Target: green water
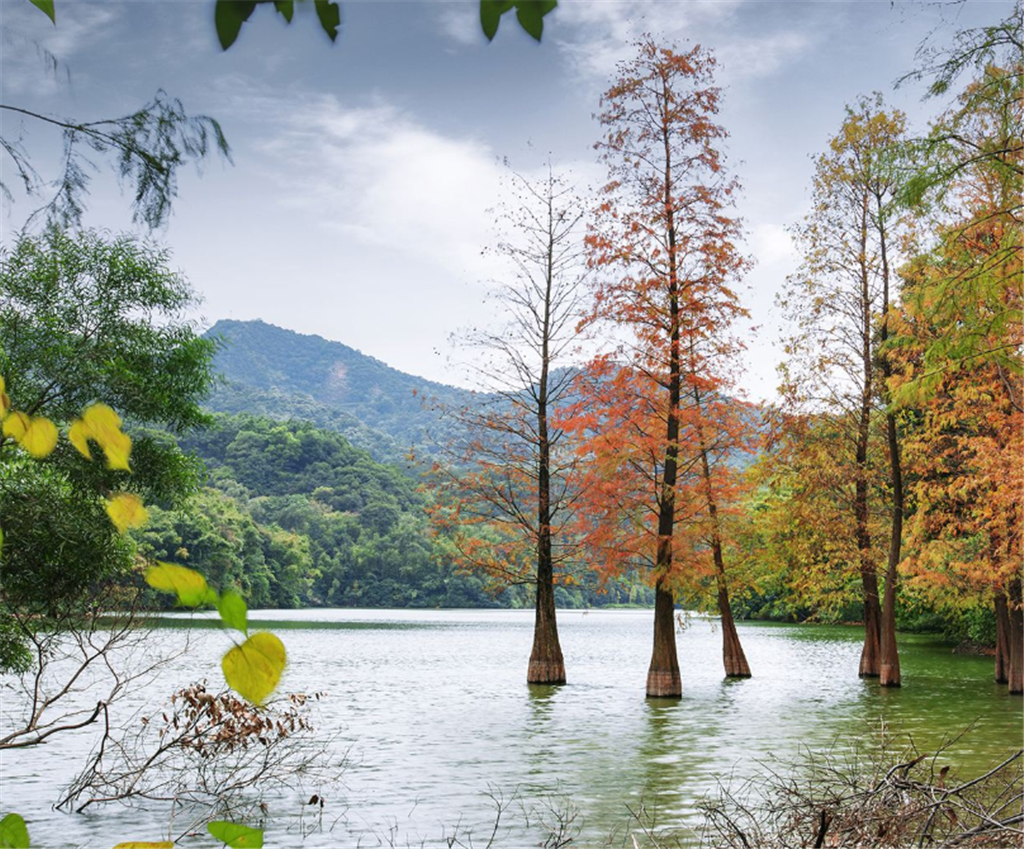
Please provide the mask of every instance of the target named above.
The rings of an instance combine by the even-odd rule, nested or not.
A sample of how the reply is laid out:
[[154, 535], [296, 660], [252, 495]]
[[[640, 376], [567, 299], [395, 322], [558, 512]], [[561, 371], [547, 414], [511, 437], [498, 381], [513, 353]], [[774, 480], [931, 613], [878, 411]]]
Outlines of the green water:
[[[473, 845], [484, 845], [494, 818], [494, 797], [514, 801], [505, 809], [497, 846], [539, 845], [547, 820], [572, 813], [577, 846], [632, 846], [630, 809], [643, 808], [683, 841], [698, 827], [697, 802], [719, 782], [757, 775], [764, 760], [796, 758], [802, 751], [876, 744], [880, 734], [911, 734], [921, 751], [932, 751], [952, 735], [968, 729], [947, 758], [961, 774], [973, 774], [1022, 746], [1022, 701], [992, 682], [992, 659], [952, 655], [951, 647], [924, 635], [900, 635], [904, 688], [889, 691], [856, 676], [861, 637], [857, 628], [740, 623], [740, 635], [755, 677], [740, 682], [722, 679], [721, 636], [713, 621], [696, 620], [678, 638], [685, 693], [680, 701], [646, 700], [644, 686], [651, 641], [651, 611], [562, 611], [560, 627], [569, 680], [567, 687], [529, 687], [523, 682], [532, 636], [532, 613], [517, 611], [273, 611], [254, 614], [257, 626], [277, 629], [288, 647], [290, 661], [281, 687], [286, 691], [327, 690], [317, 726], [331, 736], [337, 783], [272, 796], [267, 846], [297, 846], [303, 828], [314, 827], [304, 846], [446, 845], [444, 837], [472, 832]], [[84, 733], [39, 749], [7, 756], [2, 765], [3, 809], [30, 812], [38, 846], [95, 846], [171, 833], [166, 810], [105, 809], [84, 817], [54, 813], [47, 808], [95, 738]], [[194, 628], [191, 652], [136, 697], [141, 705], [203, 676], [218, 681], [218, 658], [228, 643], [220, 631]], [[300, 816], [312, 789], [327, 797], [322, 821]], [[182, 638], [181, 627], [159, 629], [153, 637], [166, 645]], [[181, 845], [213, 845], [196, 836]]]

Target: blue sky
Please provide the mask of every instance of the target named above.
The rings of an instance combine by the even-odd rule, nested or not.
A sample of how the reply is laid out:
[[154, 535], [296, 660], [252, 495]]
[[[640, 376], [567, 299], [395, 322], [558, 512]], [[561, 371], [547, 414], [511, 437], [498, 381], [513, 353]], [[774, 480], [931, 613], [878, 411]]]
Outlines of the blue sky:
[[[213, 0], [57, 0], [57, 27], [24, 0], [0, 0], [2, 103], [85, 120], [130, 112], [162, 89], [183, 101], [188, 111], [216, 116], [233, 146], [234, 167], [215, 161], [183, 177], [171, 224], [153, 236], [171, 248], [175, 262], [204, 297], [203, 318], [258, 319], [344, 342], [405, 371], [450, 383], [465, 383], [468, 375], [450, 360], [449, 336], [461, 327], [495, 321], [494, 306], [483, 297], [498, 267], [480, 250], [495, 239], [490, 210], [501, 200], [502, 158], [526, 174], [551, 160], [584, 186], [599, 184], [604, 174], [595, 159], [598, 99], [635, 38], [646, 31], [666, 41], [699, 43], [716, 51], [725, 101], [720, 120], [730, 132], [729, 162], [745, 188], [738, 209], [748, 231], [745, 249], [757, 261], [742, 290], [752, 324], [743, 385], [754, 400], [774, 397], [781, 331], [773, 296], [797, 263], [786, 230], [806, 212], [813, 156], [841, 124], [845, 104], [878, 89], [922, 131], [943, 104], [922, 100], [920, 85], [893, 90], [893, 81], [913, 68], [915, 49], [927, 37], [941, 47], [959, 28], [1001, 20], [1012, 8], [1006, 0], [969, 0], [963, 3], [815, 0], [565, 0], [548, 18], [543, 45], [535, 44], [508, 19], [491, 45], [478, 30], [476, 1], [342, 2], [342, 33], [333, 46], [320, 31], [310, 8], [301, 8], [290, 26], [267, 8], [259, 8], [229, 52], [220, 52], [213, 29]], [[97, 175], [86, 223], [129, 230], [128, 203], [111, 175]], [[56, 144], [40, 127], [4, 115], [4, 134], [21, 133], [43, 172]], [[20, 197], [2, 209], [4, 239], [21, 227], [32, 205]], [[62, 61], [70, 79], [45, 73], [33, 43], [42, 44]]]

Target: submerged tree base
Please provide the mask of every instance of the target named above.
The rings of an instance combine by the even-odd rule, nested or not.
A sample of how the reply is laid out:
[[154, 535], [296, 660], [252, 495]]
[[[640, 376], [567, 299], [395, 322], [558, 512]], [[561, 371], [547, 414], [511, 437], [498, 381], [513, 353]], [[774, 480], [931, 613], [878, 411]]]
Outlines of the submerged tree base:
[[682, 690], [680, 673], [676, 670], [655, 670], [651, 669], [648, 674], [646, 692], [648, 698], [681, 698]]
[[561, 685], [566, 684], [566, 676], [564, 663], [561, 659], [555, 660], [537, 660], [531, 659], [529, 663], [527, 680], [527, 684], [538, 684]]

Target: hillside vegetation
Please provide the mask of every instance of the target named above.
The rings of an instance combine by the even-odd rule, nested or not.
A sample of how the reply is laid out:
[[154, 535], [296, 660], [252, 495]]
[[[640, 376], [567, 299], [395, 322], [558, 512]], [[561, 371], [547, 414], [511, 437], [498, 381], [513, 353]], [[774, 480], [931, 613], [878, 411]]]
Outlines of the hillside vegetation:
[[380, 462], [399, 462], [412, 450], [430, 453], [432, 446], [447, 439], [447, 425], [437, 407], [457, 407], [470, 401], [471, 392], [406, 374], [343, 344], [311, 335], [304, 335], [259, 321], [221, 320], [205, 334], [222, 342], [213, 364], [225, 381], [209, 396], [208, 407], [216, 412], [262, 414], [273, 418], [306, 420], [344, 435], [352, 444], [367, 450]]

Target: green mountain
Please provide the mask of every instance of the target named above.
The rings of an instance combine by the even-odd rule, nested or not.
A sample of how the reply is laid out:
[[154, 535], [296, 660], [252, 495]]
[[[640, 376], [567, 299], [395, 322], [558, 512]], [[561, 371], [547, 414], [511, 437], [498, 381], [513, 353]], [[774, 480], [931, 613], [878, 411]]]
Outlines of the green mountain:
[[280, 422], [252, 415], [216, 416], [212, 427], [181, 438], [182, 448], [202, 459], [208, 472], [207, 484], [182, 511], [150, 507], [150, 522], [134, 534], [145, 556], [182, 563], [197, 569], [216, 587], [240, 589], [252, 607], [362, 606], [367, 607], [480, 607], [527, 603], [525, 593], [510, 593], [499, 601], [485, 591], [481, 578], [460, 573], [437, 556], [417, 481], [393, 466], [378, 463], [340, 435], [300, 421]]
[[447, 424], [434, 406], [462, 406], [473, 396], [471, 392], [406, 374], [343, 344], [312, 335], [304, 335], [260, 321], [221, 320], [205, 334], [223, 341], [214, 366], [226, 381], [211, 395], [207, 406], [214, 411], [232, 414], [249, 413], [281, 419], [300, 419], [344, 435], [354, 445], [367, 450], [379, 461], [396, 462], [414, 449], [430, 454], [430, 445], [445, 438]]

